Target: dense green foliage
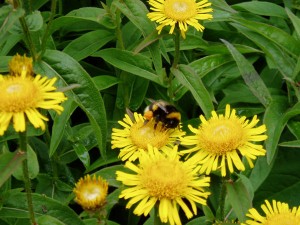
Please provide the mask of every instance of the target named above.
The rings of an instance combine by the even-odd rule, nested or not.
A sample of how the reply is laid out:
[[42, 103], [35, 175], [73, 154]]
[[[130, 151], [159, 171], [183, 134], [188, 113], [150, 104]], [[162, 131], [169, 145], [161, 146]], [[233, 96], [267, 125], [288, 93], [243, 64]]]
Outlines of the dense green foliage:
[[[117, 121], [124, 117], [125, 109], [141, 112], [148, 103], [147, 98], [165, 100], [174, 104], [182, 114], [183, 129], [187, 131], [187, 124], [199, 125], [199, 114], [209, 117], [212, 109], [223, 113], [226, 103], [237, 110], [237, 114], [251, 117], [256, 114], [267, 127], [268, 139], [263, 143], [268, 155], [258, 159], [254, 168], [234, 175], [232, 183], [228, 183], [225, 210], [229, 220], [244, 220], [246, 211], [253, 206], [259, 208], [265, 199], [287, 202], [292, 206], [300, 206], [300, 124], [299, 120], [300, 108], [300, 76], [300, 20], [299, 16], [300, 2], [295, 0], [258, 1], [212, 0], [213, 19], [204, 22], [205, 29], [203, 33], [190, 28], [185, 39], [181, 39], [179, 65], [171, 69], [174, 49], [174, 37], [165, 30], [158, 36], [155, 26], [146, 16], [149, 6], [147, 2], [138, 0], [78, 1], [34, 0], [14, 9], [10, 4], [2, 4], [0, 10], [0, 74], [8, 74], [8, 61], [17, 53], [33, 57], [35, 73], [59, 78], [58, 84], [68, 97], [61, 116], [49, 111], [50, 120], [46, 132], [29, 127], [29, 171], [32, 179], [33, 201], [34, 209], [39, 225], [95, 225], [95, 219], [89, 218], [73, 200], [72, 190], [77, 180], [85, 174], [98, 174], [105, 178], [110, 184], [107, 209], [109, 225], [121, 224], [125, 225], [152, 224], [152, 217], [136, 217], [131, 210], [125, 210], [126, 201], [118, 198], [121, 186], [115, 179], [115, 170], [122, 170], [122, 163], [118, 157], [118, 149], [111, 150], [111, 129], [118, 126]], [[23, 156], [16, 155], [17, 135], [10, 128], [0, 140], [0, 225], [30, 225], [28, 215], [20, 167]], [[182, 214], [183, 225], [212, 224], [220, 215], [219, 195], [221, 178], [213, 174], [211, 189], [213, 194], [208, 198], [208, 207], [199, 206], [198, 215], [188, 222]]]

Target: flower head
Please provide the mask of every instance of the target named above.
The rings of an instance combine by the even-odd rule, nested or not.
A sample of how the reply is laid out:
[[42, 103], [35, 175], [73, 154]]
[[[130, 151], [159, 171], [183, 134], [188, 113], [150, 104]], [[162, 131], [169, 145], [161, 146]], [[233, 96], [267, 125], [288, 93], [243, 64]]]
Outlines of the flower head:
[[[159, 216], [162, 222], [179, 225], [181, 224], [180, 218], [178, 212], [178, 206], [182, 208], [187, 217], [191, 218], [193, 214], [197, 215], [197, 210], [196, 203], [206, 205], [206, 199], [210, 193], [205, 191], [205, 187], [209, 186], [210, 177], [198, 176], [196, 165], [189, 160], [183, 162], [179, 160], [179, 157], [177, 151], [177, 146], [174, 147], [174, 150], [167, 153], [166, 154], [149, 145], [147, 152], [142, 152], [139, 158], [139, 164], [138, 166], [129, 161], [124, 165], [134, 173], [128, 173], [117, 171], [117, 180], [121, 181], [125, 186], [125, 188], [121, 193], [120, 198], [130, 199], [125, 208], [130, 208], [133, 204], [138, 203], [133, 212], [137, 215], [148, 215], [152, 208], [158, 203], [158, 208]], [[190, 205], [192, 210], [187, 206]]]
[[259, 156], [264, 156], [266, 152], [262, 145], [257, 144], [252, 142], [259, 142], [267, 139], [267, 136], [265, 135], [266, 127], [265, 125], [255, 127], [259, 121], [255, 115], [251, 121], [247, 120], [245, 116], [238, 117], [235, 110], [230, 111], [230, 106], [227, 104], [225, 111], [225, 115], [218, 115], [214, 110], [212, 113], [212, 117], [207, 121], [201, 114], [200, 119], [202, 123], [197, 130], [189, 125], [189, 128], [195, 135], [183, 137], [181, 140], [181, 145], [194, 146], [187, 150], [181, 151], [183, 153], [188, 153], [197, 152], [191, 157], [200, 164], [201, 164], [200, 173], [206, 172], [207, 174], [220, 168], [222, 176], [226, 176], [226, 170], [229, 170], [232, 174], [234, 171], [233, 164], [238, 170], [242, 171], [246, 169], [241, 159], [241, 156], [245, 157], [252, 169], [254, 165], [252, 161]]
[[111, 141], [113, 149], [118, 148], [121, 150], [119, 156], [123, 161], [128, 160], [133, 161], [137, 159], [141, 151], [147, 151], [147, 146], [148, 144], [161, 150], [165, 152], [172, 150], [177, 140], [185, 134], [179, 128], [169, 129], [165, 129], [161, 123], [156, 124], [154, 120], [146, 121], [141, 114], [135, 113], [132, 120], [126, 113], [124, 120], [118, 123], [125, 128], [121, 129], [113, 128], [112, 137], [112, 141]]
[[262, 204], [261, 207], [265, 215], [265, 216], [261, 215], [255, 208], [250, 209], [247, 215], [250, 219], [240, 225], [277, 225], [289, 224], [293, 225], [300, 224], [300, 206], [296, 207], [294, 207], [291, 209], [287, 203], [284, 203], [273, 200], [271, 205], [269, 201], [265, 199], [265, 204]]
[[20, 76], [23, 74], [31, 76], [33, 75], [33, 70], [32, 61], [33, 61], [31, 57], [21, 56], [18, 54], [16, 54], [11, 60], [9, 63], [9, 66], [10, 74], [14, 76]]
[[49, 79], [40, 75], [34, 77], [25, 75], [27, 74], [22, 72], [22, 75], [18, 76], [9, 75], [5, 76], [0, 75], [0, 90], [1, 94], [0, 103], [0, 135], [3, 135], [12, 120], [15, 131], [22, 132], [26, 130], [26, 119], [36, 128], [46, 129], [44, 121], [48, 121], [48, 118], [42, 115], [39, 111], [39, 109], [52, 109], [59, 113], [63, 112], [63, 107], [59, 104], [67, 99], [62, 92], [57, 92], [55, 87], [53, 86], [56, 80], [56, 78]]
[[74, 187], [73, 191], [76, 195], [75, 200], [79, 205], [81, 205], [84, 210], [90, 211], [94, 211], [102, 208], [106, 203], [106, 199], [108, 191], [108, 183], [103, 179], [99, 176], [97, 177], [95, 174], [92, 178], [90, 175], [86, 175], [84, 178], [80, 178], [78, 182], [75, 185], [75, 189]]
[[204, 20], [211, 19], [212, 15], [209, 13], [213, 11], [211, 7], [210, 9], [211, 3], [206, 0], [202, 0], [198, 2], [195, 0], [149, 0], [149, 4], [152, 5], [150, 9], [154, 11], [147, 14], [148, 18], [152, 21], [156, 21], [159, 25], [157, 28], [159, 35], [164, 26], [171, 26], [169, 33], [172, 34], [176, 26], [178, 27], [181, 32], [182, 37], [185, 38], [185, 33], [188, 29], [188, 25], [192, 26], [198, 31], [204, 31], [204, 26], [200, 24], [198, 20]]

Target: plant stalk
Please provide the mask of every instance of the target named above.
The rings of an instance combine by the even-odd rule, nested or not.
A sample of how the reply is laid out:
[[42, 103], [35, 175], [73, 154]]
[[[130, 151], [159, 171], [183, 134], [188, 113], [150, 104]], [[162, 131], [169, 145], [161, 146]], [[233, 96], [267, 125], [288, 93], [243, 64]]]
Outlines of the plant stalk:
[[178, 64], [180, 55], [180, 30], [176, 29], [174, 41], [175, 45], [174, 48], [175, 46], [174, 54], [174, 58], [172, 66], [172, 68], [176, 68]]
[[153, 225], [165, 225], [167, 224], [163, 223], [162, 222], [160, 219], [159, 214], [159, 210], [158, 206], [159, 207], [157, 203], [154, 207], [154, 220]]
[[24, 8], [26, 13], [22, 16], [19, 18], [20, 24], [21, 24], [24, 35], [24, 37], [25, 41], [28, 46], [30, 53], [34, 61], [36, 61], [37, 57], [35, 46], [32, 39], [29, 29], [29, 28], [26, 22], [25, 16], [31, 13], [31, 1], [25, 0], [16, 0], [16, 2], [14, 2], [14, 5], [16, 5], [20, 6]]
[[[29, 217], [32, 225], [36, 225], [35, 217], [33, 207], [32, 197], [31, 186], [31, 181], [29, 175], [28, 163], [27, 158], [23, 161], [22, 165], [23, 167], [23, 176], [25, 187], [26, 194], [27, 198], [28, 209], [29, 213]], [[19, 133], [20, 149], [21, 151], [25, 152], [26, 156], [28, 155], [27, 148], [27, 138], [26, 131]]]
[[[178, 29], [175, 30], [174, 45], [175, 49], [174, 50], [174, 57], [173, 62], [171, 68], [176, 69], [178, 65], [180, 56], [180, 30]], [[172, 82], [174, 78], [174, 75], [171, 71], [169, 74], [168, 80], [169, 90], [169, 94], [168, 94], [171, 99], [174, 97], [174, 92], [172, 84]]]
[[49, 35], [52, 23], [54, 19], [56, 12], [57, 4], [57, 0], [52, 0], [51, 3], [51, 12], [50, 16], [46, 29], [42, 38], [42, 43], [41, 45], [42, 53], [41, 55], [45, 52], [47, 40], [48, 40]]
[[226, 192], [227, 194], [226, 189], [226, 185], [227, 181], [226, 177], [222, 177], [221, 191], [220, 196], [220, 221], [224, 221], [225, 217], [225, 204]]

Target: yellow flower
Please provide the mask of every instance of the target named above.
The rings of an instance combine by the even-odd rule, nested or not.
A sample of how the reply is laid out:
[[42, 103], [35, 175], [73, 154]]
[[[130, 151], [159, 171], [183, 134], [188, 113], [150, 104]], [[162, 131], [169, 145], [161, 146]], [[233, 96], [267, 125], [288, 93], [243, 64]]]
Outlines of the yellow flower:
[[148, 144], [161, 150], [165, 152], [172, 150], [177, 140], [185, 134], [179, 128], [169, 129], [165, 129], [159, 122], [157, 125], [153, 119], [146, 123], [146, 121], [141, 114], [134, 113], [132, 120], [126, 113], [124, 120], [117, 122], [125, 128], [121, 129], [113, 128], [112, 137], [112, 149], [119, 148], [120, 150], [119, 156], [123, 161], [127, 160], [132, 161], [136, 160], [141, 152], [147, 150], [147, 146]]
[[254, 165], [252, 161], [259, 156], [264, 156], [266, 152], [262, 145], [257, 144], [252, 142], [257, 142], [266, 140], [267, 136], [265, 135], [266, 127], [265, 125], [255, 127], [259, 121], [255, 115], [251, 121], [247, 120], [245, 116], [241, 117], [238, 117], [235, 110], [230, 111], [230, 106], [227, 104], [225, 111], [225, 115], [218, 115], [214, 110], [212, 113], [212, 117], [207, 121], [201, 114], [200, 119], [202, 123], [197, 130], [190, 125], [188, 127], [195, 135], [183, 137], [181, 140], [181, 145], [194, 146], [187, 150], [181, 151], [183, 153], [188, 153], [197, 152], [191, 157], [200, 164], [201, 164], [200, 173], [206, 172], [207, 175], [220, 168], [222, 177], [226, 175], [228, 169], [232, 174], [234, 171], [233, 164], [238, 170], [242, 171], [246, 169], [241, 159], [241, 156], [245, 157], [252, 169]]
[[271, 205], [269, 201], [265, 199], [265, 204], [262, 204], [261, 207], [265, 215], [266, 216], [262, 216], [255, 208], [250, 209], [248, 214], [246, 215], [252, 220], [247, 220], [246, 222], [241, 224], [242, 225], [262, 225], [260, 224], [267, 225], [284, 225], [288, 224], [292, 225], [296, 225], [300, 224], [300, 206], [290, 209], [288, 204], [280, 202], [273, 200]]
[[148, 18], [152, 21], [156, 21], [159, 25], [157, 28], [159, 35], [164, 27], [167, 26], [171, 26], [169, 33], [172, 34], [176, 26], [178, 27], [181, 32], [182, 37], [185, 38], [185, 33], [188, 29], [188, 25], [192, 26], [198, 31], [204, 31], [204, 26], [200, 24], [198, 20], [205, 20], [213, 18], [210, 12], [213, 12], [212, 8], [210, 8], [211, 4], [208, 0], [203, 0], [199, 2], [196, 0], [149, 0], [149, 4], [152, 5], [150, 9], [154, 11], [147, 14]]
[[[158, 212], [160, 219], [163, 223], [167, 223], [179, 225], [181, 224], [180, 217], [178, 213], [178, 206], [182, 208], [188, 219], [197, 214], [197, 209], [196, 202], [206, 206], [206, 200], [210, 193], [205, 191], [205, 187], [209, 187], [210, 178], [201, 176], [198, 175], [196, 165], [189, 160], [183, 162], [179, 160], [179, 157], [177, 151], [177, 146], [166, 154], [149, 145], [147, 151], [141, 153], [138, 166], [129, 161], [128, 160], [124, 165], [134, 173], [128, 173], [117, 171], [117, 180], [121, 181], [125, 186], [125, 188], [121, 193], [120, 198], [130, 199], [125, 207], [130, 209], [133, 204], [138, 203], [133, 212], [137, 215], [148, 215], [152, 208], [157, 204], [158, 208]], [[191, 209], [187, 206], [190, 205]]]
[[52, 109], [59, 113], [63, 112], [63, 107], [59, 104], [67, 99], [63, 93], [55, 91], [56, 87], [53, 86], [57, 78], [48, 79], [47, 77], [41, 77], [41, 75], [37, 75], [36, 77], [26, 76], [26, 72], [19, 76], [13, 76], [9, 75], [5, 76], [0, 75], [0, 88], [1, 92], [0, 105], [0, 135], [3, 135], [12, 120], [15, 131], [22, 132], [26, 130], [26, 119], [36, 128], [40, 128], [45, 131], [45, 123], [48, 119], [40, 113], [38, 109]]
[[23, 74], [31, 76], [33, 75], [32, 58], [24, 56], [21, 56], [18, 54], [14, 56], [9, 63], [10, 74], [14, 76], [20, 76]]
[[94, 211], [102, 208], [106, 203], [106, 199], [108, 191], [108, 183], [103, 179], [99, 176], [97, 178], [95, 174], [92, 178], [90, 175], [86, 175], [84, 178], [80, 178], [78, 182], [75, 185], [75, 189], [74, 187], [73, 191], [76, 195], [75, 200], [79, 205], [81, 205], [84, 210], [90, 211]]

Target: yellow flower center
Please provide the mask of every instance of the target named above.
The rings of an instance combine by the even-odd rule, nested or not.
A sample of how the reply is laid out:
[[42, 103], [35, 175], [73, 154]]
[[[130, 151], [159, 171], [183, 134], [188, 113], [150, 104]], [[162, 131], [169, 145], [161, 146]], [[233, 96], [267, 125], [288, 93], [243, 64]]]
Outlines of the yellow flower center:
[[183, 21], [190, 18], [194, 17], [197, 13], [196, 8], [197, 10], [197, 5], [195, 1], [196, 0], [166, 0], [164, 4], [165, 15], [169, 18], [170, 18], [177, 21]]
[[150, 144], [150, 145], [159, 149], [164, 146], [168, 143], [169, 133], [169, 131], [163, 128], [161, 124], [156, 124], [156, 127], [153, 119], [145, 124], [141, 121], [132, 125], [130, 132], [130, 136], [133, 143], [133, 144], [142, 149], [147, 149], [147, 145]]
[[108, 184], [106, 181], [99, 177], [97, 178], [94, 174], [94, 177], [91, 177], [88, 175], [83, 178], [80, 179], [76, 184], [76, 186], [73, 191], [74, 192], [76, 196], [75, 201], [79, 204], [85, 209], [89, 210], [93, 210], [101, 207], [106, 203], [106, 199], [108, 188]]
[[245, 135], [243, 132], [243, 128], [241, 124], [235, 119], [231, 118], [230, 120], [223, 119], [213, 120], [209, 120], [207, 124], [202, 124], [200, 131], [198, 136], [199, 140], [198, 146], [202, 149], [204, 149], [209, 152], [222, 155], [223, 154], [235, 150], [240, 146], [245, 143]]
[[173, 199], [182, 195], [182, 190], [185, 190], [187, 185], [187, 179], [185, 171], [183, 171], [182, 162], [170, 161], [166, 159], [162, 159], [154, 163], [150, 164], [145, 168], [143, 168], [143, 172], [141, 176], [142, 183], [147, 190], [149, 191], [149, 195], [156, 197], [160, 199], [164, 198]]
[[41, 97], [41, 93], [37, 86], [32, 82], [34, 81], [30, 79], [26, 79], [19, 77], [11, 77], [7, 79], [0, 81], [0, 90], [3, 90], [2, 95], [0, 99], [0, 111], [9, 112], [23, 112], [29, 108], [35, 107], [38, 102], [39, 102]]
[[275, 214], [270, 215], [267, 219], [263, 224], [266, 225], [293, 225], [300, 224], [300, 216], [296, 217], [295, 214], [294, 214], [290, 212], [282, 212], [279, 214], [273, 215]]
[[101, 189], [99, 185], [93, 183], [89, 183], [83, 188], [82, 189], [82, 194], [81, 192], [82, 198], [83, 198], [87, 201], [96, 201], [99, 197], [103, 195], [103, 191]]

